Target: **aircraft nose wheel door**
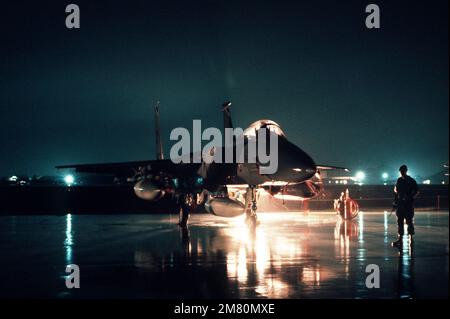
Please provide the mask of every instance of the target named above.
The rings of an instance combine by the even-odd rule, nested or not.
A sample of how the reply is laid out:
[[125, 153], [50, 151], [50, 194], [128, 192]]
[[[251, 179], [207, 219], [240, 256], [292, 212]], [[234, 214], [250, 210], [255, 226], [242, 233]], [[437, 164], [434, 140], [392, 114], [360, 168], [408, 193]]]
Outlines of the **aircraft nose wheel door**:
[[257, 205], [256, 192], [256, 188], [253, 184], [247, 189], [246, 196], [246, 204], [245, 202], [246, 210], [246, 223], [250, 228], [254, 228], [256, 227], [258, 223], [257, 216]]

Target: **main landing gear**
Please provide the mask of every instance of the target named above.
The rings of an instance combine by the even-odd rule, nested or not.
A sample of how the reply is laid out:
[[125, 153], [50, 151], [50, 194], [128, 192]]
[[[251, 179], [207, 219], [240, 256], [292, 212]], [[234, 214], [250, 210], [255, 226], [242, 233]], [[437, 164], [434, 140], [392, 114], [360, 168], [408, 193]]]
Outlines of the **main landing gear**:
[[178, 225], [183, 228], [187, 227], [187, 225], [190, 213], [195, 207], [196, 203], [196, 197], [194, 194], [190, 193], [184, 193], [179, 196], [178, 202], [179, 204], [179, 220]]

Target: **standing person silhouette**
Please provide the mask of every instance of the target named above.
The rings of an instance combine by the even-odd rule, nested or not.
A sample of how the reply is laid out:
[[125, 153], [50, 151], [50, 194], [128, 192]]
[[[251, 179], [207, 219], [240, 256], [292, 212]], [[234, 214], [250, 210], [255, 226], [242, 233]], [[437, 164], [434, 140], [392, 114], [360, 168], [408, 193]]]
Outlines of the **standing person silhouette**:
[[414, 215], [414, 201], [419, 193], [417, 182], [407, 174], [408, 170], [407, 165], [402, 165], [399, 169], [401, 175], [398, 179], [394, 190], [395, 194], [396, 210], [398, 229], [398, 239], [392, 243], [393, 246], [398, 247], [402, 246], [403, 242], [404, 228], [405, 219], [408, 226], [409, 243], [413, 244], [413, 235], [415, 234], [413, 221]]

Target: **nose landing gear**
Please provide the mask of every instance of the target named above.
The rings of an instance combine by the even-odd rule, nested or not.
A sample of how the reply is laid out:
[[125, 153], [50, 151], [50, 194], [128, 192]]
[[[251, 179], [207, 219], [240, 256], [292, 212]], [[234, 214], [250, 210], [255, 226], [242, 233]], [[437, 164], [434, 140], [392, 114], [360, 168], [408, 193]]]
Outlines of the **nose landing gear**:
[[249, 228], [254, 229], [259, 223], [258, 219], [257, 218], [257, 203], [256, 192], [256, 188], [253, 184], [247, 189], [246, 200], [246, 205], [245, 203], [246, 209], [246, 217], [245, 221]]

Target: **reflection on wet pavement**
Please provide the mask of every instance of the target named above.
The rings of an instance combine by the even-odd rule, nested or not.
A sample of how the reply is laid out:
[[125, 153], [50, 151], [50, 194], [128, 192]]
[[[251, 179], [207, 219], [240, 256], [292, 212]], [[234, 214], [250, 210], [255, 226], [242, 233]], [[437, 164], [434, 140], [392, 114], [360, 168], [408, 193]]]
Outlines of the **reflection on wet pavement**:
[[[419, 212], [416, 218], [417, 234], [414, 246], [405, 245], [399, 250], [391, 247], [390, 242], [395, 239], [396, 224], [394, 217], [385, 212], [362, 213], [353, 221], [341, 221], [332, 213], [286, 213], [259, 213], [261, 224], [253, 232], [245, 226], [243, 217], [228, 219], [207, 215], [193, 215], [188, 229], [179, 229], [176, 225], [177, 217], [168, 215], [114, 215], [12, 216], [0, 218], [0, 246], [2, 253], [0, 264], [0, 297], [123, 298], [399, 298], [448, 297], [448, 212]], [[81, 288], [69, 290], [64, 285], [65, 266], [72, 263], [79, 265], [81, 274]], [[366, 268], [370, 264], [378, 265], [381, 272], [380, 289], [368, 289], [365, 284]]]

